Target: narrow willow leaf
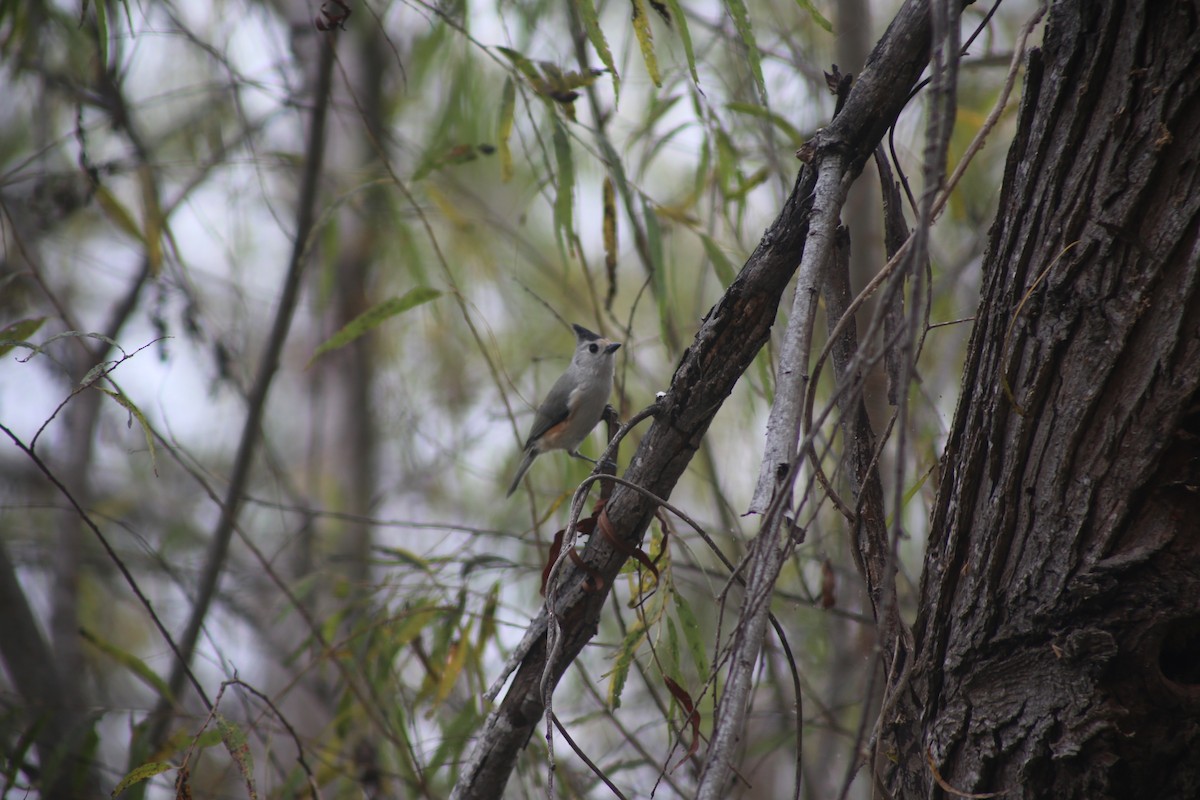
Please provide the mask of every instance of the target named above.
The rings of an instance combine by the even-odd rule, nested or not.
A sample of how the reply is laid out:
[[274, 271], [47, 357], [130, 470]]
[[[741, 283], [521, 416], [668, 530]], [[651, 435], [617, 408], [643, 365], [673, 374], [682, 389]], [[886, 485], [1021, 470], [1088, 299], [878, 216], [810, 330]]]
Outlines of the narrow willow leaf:
[[81, 630], [80, 633], [84, 640], [128, 670], [140, 681], [155, 691], [161, 699], [172, 701], [174, 696], [167, 683], [152, 669], [143, 661], [131, 653], [118, 647], [113, 643], [97, 638], [87, 630]]
[[144, 165], [138, 170], [142, 196], [143, 210], [143, 240], [151, 275], [157, 277], [161, 272], [163, 256], [162, 241], [164, 221], [152, 172], [149, 166]]
[[102, 387], [96, 386], [100, 391], [111, 397], [130, 413], [138, 422], [143, 432], [149, 452], [153, 472], [157, 477], [157, 462], [153, 431], [146, 418], [137, 406], [126, 396], [122, 392], [109, 390]]
[[746, 6], [742, 0], [726, 0], [727, 8], [734, 22], [735, 27], [745, 46], [752, 74], [764, 104], [767, 102], [767, 93], [761, 65], [761, 54], [757, 45]]
[[633, 9], [632, 14], [632, 20], [634, 29], [649, 76], [656, 86], [661, 88], [662, 82], [654, 50], [652, 31], [644, 0], [632, 0]]
[[736, 276], [736, 270], [733, 264], [713, 239], [706, 234], [700, 233], [701, 241], [707, 255], [713, 266], [714, 271], [722, 285], [727, 287], [733, 282]]
[[674, 619], [667, 616], [666, 621], [667, 634], [665, 647], [660, 643], [658, 649], [663, 674], [668, 677], [680, 681], [682, 677], [680, 670], [681, 658], [680, 660], [681, 650], [678, 630]]
[[586, 34], [590, 43], [596, 51], [601, 61], [612, 75], [614, 94], [614, 105], [619, 105], [620, 83], [620, 78], [607, 42], [599, 23], [598, 14], [593, 0], [574, 0], [576, 6], [583, 21]]
[[617, 288], [617, 252], [618, 248], [617, 231], [617, 220], [615, 198], [615, 187], [611, 177], [605, 177], [603, 184], [603, 240], [605, 255], [606, 274], [608, 282], [608, 287], [605, 300], [605, 308], [611, 311]]
[[325, 353], [349, 344], [375, 328], [389, 318], [439, 297], [442, 293], [438, 290], [427, 287], [417, 287], [406, 292], [403, 296], [390, 298], [365, 311], [317, 347], [307, 366], [311, 365], [317, 358]]
[[512, 62], [515, 67], [528, 79], [532, 82], [536, 83], [541, 80], [541, 76], [532, 61], [519, 52], [503, 46], [498, 46], [497, 50]]
[[138, 241], [142, 241], [142, 232], [133, 215], [124, 204], [120, 202], [112, 192], [102, 185], [96, 185], [95, 190], [95, 197], [103, 212], [120, 230]]
[[509, 140], [513, 129], [515, 110], [515, 83], [510, 75], [505, 81], [502, 92], [499, 118], [497, 128], [497, 137], [501, 166], [502, 181], [508, 182], [514, 174], [512, 153]]
[[676, 591], [672, 591], [675, 611], [681, 623], [683, 636], [698, 674], [702, 680], [707, 680], [710, 668], [702, 630], [692, 609], [682, 594]]
[[570, 145], [565, 127], [556, 115], [553, 119], [553, 140], [557, 166], [557, 191], [554, 209], [554, 222], [556, 234], [562, 249], [564, 240], [569, 243], [573, 237], [573, 207], [574, 167]]
[[498, 582], [493, 584], [479, 618], [480, 622], [477, 640], [477, 647], [481, 651], [489, 644], [491, 639], [496, 633], [496, 614], [498, 606], [500, 583]]
[[12, 323], [0, 330], [0, 356], [4, 355], [17, 346], [30, 347], [36, 347], [25, 341], [35, 333], [45, 321], [46, 317], [37, 317], [17, 321]]
[[690, 73], [694, 84], [699, 85], [699, 80], [696, 68], [696, 61], [692, 42], [686, 19], [678, 0], [665, 0], [673, 18], [679, 34], [680, 40], [683, 46]]
[[462, 708], [449, 723], [443, 726], [440, 731], [441, 741], [430, 760], [424, 767], [426, 774], [436, 774], [439, 768], [448, 763], [460, 764], [462, 753], [467, 744], [472, 742], [480, 727], [481, 720], [474, 703], [464, 703]]
[[646, 629], [640, 621], [630, 627], [616, 654], [610, 680], [607, 701], [610, 709], [614, 710], [620, 707], [621, 695], [630, 667], [639, 647], [646, 637]]
[[217, 713], [216, 722], [224, 744], [231, 757], [237, 765], [247, 787], [247, 796], [253, 800], [257, 800], [258, 795], [255, 787], [253, 758], [244, 731], [235, 723]]
[[102, 361], [94, 366], [79, 380], [79, 387], [88, 387], [107, 374], [115, 362], [111, 361]]
[[391, 625], [388, 629], [388, 634], [392, 644], [397, 650], [413, 641], [425, 632], [426, 628], [435, 625], [441, 625], [444, 618], [444, 612], [435, 607], [409, 609], [401, 615], [399, 622]]
[[389, 566], [404, 565], [410, 566], [427, 573], [432, 574], [432, 569], [429, 561], [404, 548], [384, 546], [377, 546], [373, 548], [378, 552], [387, 554], [395, 560], [382, 562]]
[[657, 213], [648, 202], [643, 201], [643, 218], [645, 226], [647, 242], [653, 271], [651, 276], [652, 286], [657, 304], [661, 331], [666, 342], [668, 312], [667, 307], [667, 280], [662, 245], [661, 232]]
[[832, 33], [833, 27], [830, 21], [820, 13], [811, 0], [796, 0], [800, 8], [808, 12], [816, 23], [827, 32]]
[[98, 61], [101, 68], [105, 70], [108, 68], [109, 56], [109, 30], [106, 3], [101, 0], [95, 4], [97, 28], [97, 44], [100, 52]]
[[468, 631], [464, 629], [460, 639], [451, 644], [439, 678], [434, 697], [434, 705], [440, 705], [446, 700], [462, 672], [468, 657], [473, 649], [469, 642]]
[[115, 798], [134, 785], [175, 768], [168, 762], [157, 761], [143, 764], [126, 774], [111, 792], [110, 797]]
[[727, 108], [731, 111], [759, 118], [767, 121], [778, 128], [792, 140], [792, 144], [798, 147], [806, 141], [806, 137], [795, 126], [778, 114], [761, 105], [747, 103], [733, 102], [728, 104]]

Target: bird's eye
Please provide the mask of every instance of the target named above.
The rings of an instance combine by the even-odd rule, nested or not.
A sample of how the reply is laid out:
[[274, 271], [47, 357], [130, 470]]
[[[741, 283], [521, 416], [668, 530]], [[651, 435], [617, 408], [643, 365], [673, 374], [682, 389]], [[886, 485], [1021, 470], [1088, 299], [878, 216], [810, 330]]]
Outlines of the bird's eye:
[[589, 352], [594, 354], [598, 352], [599, 348], [597, 344], [593, 343], [589, 345]]

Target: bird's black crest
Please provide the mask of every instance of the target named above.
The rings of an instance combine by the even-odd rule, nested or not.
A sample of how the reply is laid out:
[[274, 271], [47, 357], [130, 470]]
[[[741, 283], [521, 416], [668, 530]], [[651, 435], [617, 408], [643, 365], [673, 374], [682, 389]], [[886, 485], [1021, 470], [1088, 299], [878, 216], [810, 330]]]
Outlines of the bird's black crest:
[[574, 329], [578, 341], [594, 341], [601, 338], [599, 335], [577, 324], [572, 324], [572, 328]]

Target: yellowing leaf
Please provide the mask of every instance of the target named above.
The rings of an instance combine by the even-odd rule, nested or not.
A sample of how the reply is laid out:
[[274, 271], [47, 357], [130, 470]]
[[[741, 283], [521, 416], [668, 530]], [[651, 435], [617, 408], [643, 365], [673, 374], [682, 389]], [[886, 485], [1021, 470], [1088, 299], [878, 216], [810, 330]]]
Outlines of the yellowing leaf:
[[602, 223], [606, 273], [608, 281], [608, 289], [605, 301], [605, 307], [611, 310], [617, 287], [617, 252], [618, 248], [617, 229], [617, 218], [615, 200], [615, 187], [611, 177], [605, 177], [603, 184], [603, 223]]
[[125, 775], [112, 791], [109, 797], [116, 798], [132, 786], [156, 776], [174, 768], [169, 762], [156, 761], [140, 765]]
[[644, 0], [632, 0], [633, 7], [632, 20], [634, 29], [649, 76], [656, 86], [661, 87], [662, 81], [654, 51], [653, 38]]
[[152, 172], [148, 166], [143, 165], [138, 171], [143, 203], [143, 240], [145, 244], [147, 261], [150, 267], [151, 275], [156, 277], [160, 274], [163, 259], [162, 240], [164, 221]]
[[231, 757], [237, 765], [246, 785], [248, 796], [253, 800], [257, 800], [257, 792], [255, 787], [253, 759], [245, 733], [237, 724], [230, 721], [218, 713], [215, 719], [224, 744]]
[[460, 640], [451, 644], [438, 681], [434, 699], [435, 704], [440, 705], [448, 696], [463, 670], [464, 665], [471, 649], [468, 638], [464, 635]]
[[132, 213], [103, 185], [96, 185], [95, 190], [95, 197], [102, 210], [117, 227], [132, 238], [142, 242], [142, 233]]

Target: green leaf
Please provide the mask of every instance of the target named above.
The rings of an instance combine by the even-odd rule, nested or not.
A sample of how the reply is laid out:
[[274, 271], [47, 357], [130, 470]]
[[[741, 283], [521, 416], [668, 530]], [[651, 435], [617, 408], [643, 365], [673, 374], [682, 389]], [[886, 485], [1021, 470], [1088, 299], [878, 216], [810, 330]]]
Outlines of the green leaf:
[[427, 287], [417, 287], [406, 292], [403, 296], [390, 298], [365, 311], [347, 324], [327, 340], [317, 347], [306, 368], [311, 365], [321, 355], [349, 344], [375, 328], [389, 318], [439, 297], [443, 292]]
[[130, 413], [138, 422], [142, 429], [150, 455], [153, 473], [157, 476], [157, 462], [153, 431], [146, 418], [137, 406], [126, 396], [122, 392], [110, 390], [96, 385], [95, 388], [111, 397]]
[[827, 32], [832, 33], [833, 27], [830, 21], [820, 13], [811, 0], [795, 0], [800, 8], [808, 12], [816, 23]]
[[778, 128], [791, 139], [792, 144], [798, 147], [805, 142], [806, 138], [795, 126], [778, 114], [763, 106], [751, 103], [731, 102], [726, 107], [731, 111], [766, 120]]
[[553, 140], [557, 165], [557, 191], [554, 209], [554, 223], [557, 237], [562, 248], [564, 234], [567, 242], [571, 240], [573, 229], [573, 209], [574, 165], [569, 141], [565, 127], [556, 115], [553, 119]]
[[736, 279], [736, 268], [716, 242], [708, 234], [700, 233], [702, 244], [718, 278], [723, 286], [727, 287]]
[[666, 342], [668, 312], [667, 305], [667, 284], [665, 263], [662, 244], [661, 231], [657, 214], [648, 202], [643, 199], [643, 216], [649, 253], [653, 271], [651, 276], [653, 292], [656, 301], [661, 331]]
[[140, 659], [110, 642], [98, 639], [90, 631], [80, 630], [81, 636], [91, 645], [130, 671], [137, 678], [156, 692], [161, 699], [171, 701], [174, 696], [166, 682]]
[[394, 560], [383, 560], [379, 563], [390, 566], [405, 565], [412, 566], [426, 573], [432, 573], [432, 569], [429, 561], [406, 549], [396, 547], [378, 546], [374, 550], [391, 556]]
[[509, 142], [513, 128], [515, 111], [515, 83], [510, 75], [505, 81], [502, 92], [499, 118], [497, 126], [497, 139], [501, 165], [501, 172], [502, 180], [506, 182], [510, 180], [514, 174], [512, 154]]
[[633, 15], [632, 20], [634, 29], [649, 76], [656, 86], [661, 88], [662, 81], [654, 51], [652, 32], [644, 0], [632, 0], [633, 6]]
[[425, 768], [426, 774], [435, 774], [439, 768], [449, 762], [460, 763], [463, 750], [473, 739], [482, 721], [474, 703], [463, 703], [462, 708], [447, 725], [441, 728], [441, 741]]
[[681, 623], [683, 636], [690, 654], [701, 680], [707, 680], [709, 673], [709, 666], [703, 633], [694, 612], [682, 594], [673, 589], [672, 593], [676, 615]]
[[752, 74], [759, 91], [763, 103], [767, 103], [767, 93], [762, 71], [761, 54], [757, 45], [746, 6], [742, 0], [726, 0], [727, 8], [734, 22], [735, 27], [745, 46]]
[[137, 767], [124, 776], [112, 791], [110, 797], [115, 798], [132, 786], [175, 768], [170, 762], [155, 761], [147, 763]]
[[533, 83], [540, 81], [541, 77], [533, 62], [520, 53], [507, 47], [497, 46], [498, 51], [510, 60], [517, 69], [529, 80]]
[[680, 671], [680, 658], [681, 650], [677, 626], [673, 618], [667, 616], [666, 621], [667, 636], [665, 649], [660, 643], [658, 650], [663, 674], [678, 681], [683, 680]]
[[100, 52], [98, 61], [101, 69], [105, 71], [108, 67], [109, 55], [109, 35], [106, 3], [102, 0], [95, 3], [95, 9], [97, 25], [97, 44]]
[[614, 710], [620, 707], [621, 695], [630, 667], [638, 649], [646, 637], [646, 630], [642, 623], [639, 619], [628, 631], [617, 652], [611, 676], [607, 701], [610, 709]]
[[496, 633], [496, 614], [498, 607], [500, 585], [498, 581], [492, 585], [479, 618], [480, 622], [477, 640], [477, 649], [481, 652], [489, 644], [490, 640]]
[[12, 323], [0, 330], [0, 356], [4, 355], [17, 346], [23, 346], [32, 348], [37, 347], [26, 342], [41, 326], [45, 322], [46, 317], [37, 317], [17, 321]]
[[619, 104], [620, 80], [614, 61], [605, 37], [599, 23], [598, 14], [593, 0], [573, 0], [581, 16], [588, 39], [596, 51], [601, 61], [612, 75], [614, 92], [614, 104]]
[[694, 84], [699, 85], [693, 46], [685, 16], [678, 0], [665, 0], [677, 27], [680, 39], [683, 46], [690, 73]]

